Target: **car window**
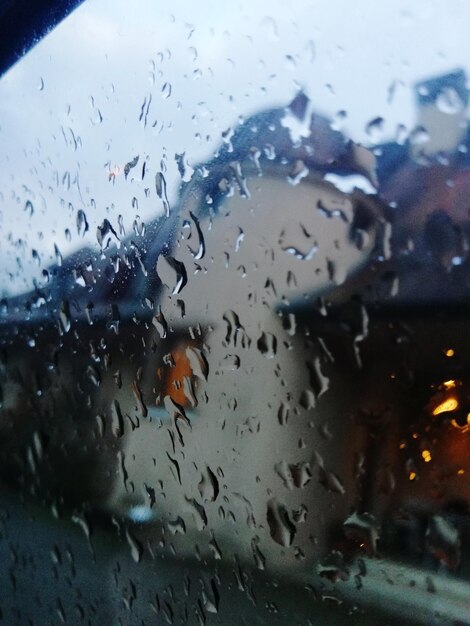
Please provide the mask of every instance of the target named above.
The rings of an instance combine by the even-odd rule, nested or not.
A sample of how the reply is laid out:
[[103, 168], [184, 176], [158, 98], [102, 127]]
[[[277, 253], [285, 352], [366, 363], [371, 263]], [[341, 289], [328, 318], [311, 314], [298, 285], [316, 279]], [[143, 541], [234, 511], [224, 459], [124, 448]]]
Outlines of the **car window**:
[[0, 276], [0, 484], [1, 618], [8, 624], [279, 624], [468, 624], [469, 618], [470, 524], [470, 421], [468, 301], [470, 243], [467, 4], [338, 2], [203, 4], [86, 0], [0, 77], [0, 252], [3, 270]]

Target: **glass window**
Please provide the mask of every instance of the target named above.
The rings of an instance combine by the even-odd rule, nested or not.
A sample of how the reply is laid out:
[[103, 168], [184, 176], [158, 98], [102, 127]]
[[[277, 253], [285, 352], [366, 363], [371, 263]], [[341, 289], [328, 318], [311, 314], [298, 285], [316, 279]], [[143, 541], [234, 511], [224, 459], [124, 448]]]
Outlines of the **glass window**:
[[224, 626], [342, 624], [470, 624], [470, 499], [469, 256], [470, 243], [467, 4], [339, 2], [176, 3], [86, 1], [0, 78], [0, 283], [0, 484], [1, 617], [7, 624], [218, 624]]

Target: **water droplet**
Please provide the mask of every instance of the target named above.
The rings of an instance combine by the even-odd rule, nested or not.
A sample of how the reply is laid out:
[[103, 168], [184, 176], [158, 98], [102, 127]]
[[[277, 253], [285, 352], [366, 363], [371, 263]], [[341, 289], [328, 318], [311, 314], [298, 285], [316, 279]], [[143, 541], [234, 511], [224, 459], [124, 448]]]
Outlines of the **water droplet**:
[[465, 105], [458, 93], [454, 88], [450, 87], [445, 87], [439, 94], [436, 99], [436, 105], [439, 111], [448, 115], [454, 115], [459, 113], [464, 110]]
[[[152, 94], [149, 94], [148, 98], [147, 96], [146, 96], [141, 107], [139, 118], [139, 120], [145, 129], [147, 126], [148, 116], [150, 107], [152, 100]], [[145, 164], [144, 162], [144, 166], [145, 168]], [[154, 79], [154, 74], [153, 77]]]
[[295, 58], [292, 55], [288, 54], [286, 55], [285, 56], [286, 64], [287, 68], [291, 70], [296, 70], [296, 64], [297, 66]]
[[186, 269], [183, 263], [170, 256], [167, 256], [160, 254], [157, 260], [156, 269], [158, 275], [162, 283], [171, 290], [171, 294], [175, 295], [181, 292], [187, 282], [187, 276]]
[[117, 304], [111, 304], [109, 308], [107, 327], [113, 330], [117, 336], [119, 333], [120, 321], [121, 319], [120, 312]]
[[129, 174], [131, 169], [135, 167], [138, 164], [139, 160], [139, 155], [137, 155], [130, 161], [125, 164], [124, 171], [126, 181]]
[[187, 504], [196, 524], [197, 531], [202, 531], [206, 527], [208, 522], [206, 512], [203, 506], [193, 499], [186, 498]]
[[330, 379], [325, 375], [323, 373], [321, 369], [321, 361], [319, 357], [316, 357], [313, 362], [314, 363], [308, 362], [307, 367], [310, 373], [310, 383], [315, 393], [316, 397], [321, 397], [329, 388], [330, 383]]
[[201, 476], [201, 479], [198, 485], [198, 489], [202, 499], [207, 502], [214, 502], [217, 498], [219, 491], [219, 486], [218, 481], [216, 477], [210, 468], [206, 466]]
[[119, 214], [118, 218], [119, 232], [121, 236], [125, 236], [125, 231], [122, 214]]
[[112, 226], [108, 219], [105, 218], [100, 226], [97, 227], [97, 231], [96, 235], [98, 243], [103, 251], [104, 250], [107, 249], [112, 242], [119, 244], [120, 240], [116, 232]]
[[241, 345], [242, 348], [249, 347], [251, 341], [247, 335], [243, 326], [242, 326], [238, 316], [234, 311], [230, 310], [223, 314], [223, 320], [225, 321], [227, 328], [225, 339], [225, 343], [228, 347], [232, 342], [234, 346]]
[[300, 181], [308, 176], [309, 170], [305, 164], [302, 160], [298, 159], [295, 163], [290, 172], [288, 176], [288, 182], [294, 186], [300, 183]]
[[347, 118], [347, 111], [343, 110], [339, 110], [335, 115], [330, 125], [331, 129], [335, 131], [342, 131], [343, 127], [344, 127], [345, 121]]
[[346, 519], [343, 525], [346, 531], [346, 535], [356, 541], [365, 548], [368, 554], [372, 555], [376, 554], [377, 541], [379, 537], [379, 526], [377, 520], [370, 513], [360, 513], [354, 512]]
[[79, 209], [77, 213], [76, 222], [77, 232], [79, 236], [83, 237], [88, 230], [89, 228], [85, 212], [81, 209]]
[[260, 25], [262, 30], [266, 33], [267, 37], [272, 41], [279, 41], [278, 28], [276, 22], [272, 17], [265, 17], [262, 21]]
[[271, 333], [263, 332], [257, 342], [257, 346], [259, 351], [267, 358], [271, 359], [276, 355], [277, 347], [277, 338]]
[[189, 164], [185, 156], [185, 152], [179, 154], [175, 154], [175, 160], [177, 164], [178, 170], [182, 180], [182, 182], [189, 182], [191, 179], [194, 172], [193, 168]]
[[324, 486], [327, 491], [330, 491], [339, 495], [345, 495], [346, 491], [340, 478], [334, 473], [326, 470], [320, 466], [319, 469], [319, 482]]
[[186, 526], [184, 521], [179, 515], [175, 520], [171, 521], [168, 521], [167, 524], [169, 531], [174, 535], [178, 533], [181, 534], [185, 534], [186, 532]]
[[286, 425], [288, 421], [290, 408], [287, 402], [283, 401], [280, 406], [279, 410], [278, 411], [278, 420], [280, 425]]
[[166, 338], [168, 330], [168, 326], [165, 318], [161, 310], [160, 306], [158, 313], [152, 319], [152, 323], [157, 330], [161, 339]]
[[251, 541], [251, 547], [256, 567], [260, 570], [265, 570], [266, 558], [262, 552], [259, 547], [259, 537], [254, 537]]
[[112, 432], [115, 437], [121, 437], [124, 433], [124, 421], [120, 405], [117, 400], [113, 400], [111, 406], [111, 424]]
[[99, 373], [95, 366], [89, 365], [86, 372], [88, 377], [95, 386], [97, 387], [99, 386], [101, 382], [101, 378]]
[[[203, 258], [205, 254], [205, 242], [203, 234], [198, 220], [192, 212], [189, 212], [194, 225], [195, 235], [197, 246], [195, 250], [190, 244], [188, 247], [191, 253], [196, 260], [199, 260]], [[191, 237], [193, 237], [193, 233], [191, 231]]]
[[164, 211], [165, 216], [168, 217], [170, 213], [170, 206], [167, 195], [167, 189], [166, 180], [162, 172], [158, 172], [155, 177], [155, 183], [157, 196], [162, 200]]
[[209, 584], [205, 583], [203, 588], [202, 595], [203, 604], [204, 608], [208, 613], [217, 614], [219, 609], [219, 592], [216, 585], [214, 578], [212, 578]]
[[83, 514], [74, 514], [71, 518], [72, 522], [76, 523], [82, 530], [88, 542], [92, 554], [94, 554], [92, 543], [91, 544], [92, 527], [88, 518], [86, 514], [82, 513]]
[[289, 464], [285, 461], [281, 461], [275, 465], [275, 471], [282, 480], [285, 487], [291, 490], [295, 488], [303, 488], [312, 480], [312, 473], [310, 464], [306, 462], [302, 462], [294, 464]]
[[28, 212], [31, 218], [34, 213], [34, 207], [31, 201], [29, 200], [27, 201], [26, 201], [24, 209], [25, 212]]
[[41, 262], [41, 259], [39, 254], [37, 250], [35, 249], [34, 248], [31, 252], [33, 261], [34, 261], [37, 266], [40, 266]]
[[55, 243], [54, 245], [54, 251], [56, 262], [59, 267], [62, 265], [62, 255], [57, 245]]
[[429, 134], [426, 129], [422, 126], [418, 126], [411, 132], [409, 138], [410, 144], [415, 147], [420, 147], [429, 142], [430, 138]]
[[235, 371], [239, 369], [241, 361], [239, 356], [234, 354], [226, 354], [219, 364], [220, 370], [223, 371]]
[[128, 543], [131, 551], [131, 555], [134, 562], [139, 563], [142, 557], [143, 553], [143, 547], [140, 543], [131, 532], [127, 527], [125, 532]]
[[86, 305], [85, 310], [85, 311], [89, 325], [93, 325], [92, 313], [94, 306], [92, 302], [90, 302]]
[[435, 515], [430, 519], [428, 528], [426, 532], [426, 540], [429, 548], [433, 555], [449, 570], [454, 570], [459, 566], [461, 555], [461, 544], [458, 530], [447, 520], [443, 516]]
[[59, 313], [59, 317], [61, 332], [65, 334], [70, 330], [71, 326], [71, 320], [69, 303], [64, 300], [60, 306]]
[[343, 554], [337, 550], [333, 551], [318, 564], [317, 571], [320, 576], [328, 579], [332, 582], [343, 581], [347, 581], [350, 575], [349, 570], [345, 563]]
[[134, 396], [139, 407], [140, 413], [143, 418], [147, 417], [148, 411], [143, 399], [143, 394], [141, 389], [137, 382], [138, 381], [134, 381], [131, 386]]
[[222, 558], [222, 553], [213, 533], [212, 531], [211, 533], [211, 539], [208, 544], [211, 551], [215, 560], [221, 560]]
[[193, 376], [198, 378], [203, 381], [207, 379], [209, 372], [209, 365], [207, 360], [202, 350], [191, 346], [186, 349], [186, 355], [189, 361]]
[[366, 124], [365, 130], [367, 134], [373, 143], [377, 143], [382, 138], [385, 119], [382, 117], [375, 117]]
[[[136, 215], [136, 216], [133, 222], [133, 229], [136, 236], [141, 237], [145, 235], [145, 224], [141, 219], [139, 215]], [[133, 200], [133, 206], [137, 206], [137, 201], [135, 197]]]
[[274, 498], [268, 501], [267, 510], [267, 520], [271, 536], [274, 541], [282, 546], [286, 547], [291, 546], [296, 533], [296, 527], [291, 520], [288, 512], [285, 506], [276, 499]]
[[171, 95], [172, 91], [172, 88], [171, 83], [167, 82], [166, 81], [163, 85], [161, 90], [162, 96], [164, 99], [168, 99]]

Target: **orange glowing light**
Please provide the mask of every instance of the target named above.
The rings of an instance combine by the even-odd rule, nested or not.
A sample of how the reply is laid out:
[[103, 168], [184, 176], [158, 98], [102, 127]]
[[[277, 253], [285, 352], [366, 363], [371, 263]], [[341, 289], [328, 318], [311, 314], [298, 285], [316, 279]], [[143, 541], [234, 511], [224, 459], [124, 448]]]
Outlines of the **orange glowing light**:
[[448, 349], [445, 354], [446, 354], [447, 357], [453, 357], [455, 355], [455, 351], [452, 349]]
[[436, 416], [442, 413], [446, 412], [450, 412], [456, 410], [459, 406], [458, 402], [456, 398], [450, 397], [442, 402], [432, 411], [432, 415]]
[[468, 431], [470, 427], [470, 412], [468, 415], [467, 413], [466, 421], [467, 423], [463, 425], [458, 424], [456, 420], [454, 419], [451, 420], [451, 424], [453, 427], [458, 429], [464, 432]]
[[414, 472], [410, 472], [409, 475], [409, 480], [411, 481], [415, 480], [416, 476], [416, 473]]
[[456, 387], [456, 381], [452, 379], [446, 381], [444, 381], [443, 384], [446, 390], [452, 389]]
[[430, 451], [428, 450], [423, 450], [422, 453], [422, 457], [425, 462], [429, 462], [432, 460], [432, 456]]
[[109, 167], [108, 174], [108, 181], [115, 180], [116, 176], [120, 175], [124, 170], [123, 166], [117, 165], [113, 166], [115, 167]]
[[172, 352], [173, 366], [167, 368], [165, 382], [165, 394], [169, 396], [175, 402], [185, 408], [189, 406], [189, 401], [184, 384], [185, 378], [191, 379], [192, 375], [192, 368], [185, 350], [186, 346], [180, 345], [177, 349]]
[[465, 473], [463, 469], [459, 469], [457, 473], [459, 474], [457, 475], [463, 475]]

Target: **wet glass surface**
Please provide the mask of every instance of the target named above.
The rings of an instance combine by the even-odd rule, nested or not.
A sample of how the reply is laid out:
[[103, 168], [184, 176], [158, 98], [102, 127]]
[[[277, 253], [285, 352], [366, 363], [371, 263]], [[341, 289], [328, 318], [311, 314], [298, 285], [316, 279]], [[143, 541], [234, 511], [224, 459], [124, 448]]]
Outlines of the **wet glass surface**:
[[334, 14], [326, 2], [287, 7], [269, 5], [195, 8], [185, 4], [173, 12], [143, 2], [130, 16], [127, 4], [88, 0], [0, 80], [0, 186], [2, 281], [0, 321], [0, 482], [1, 617], [6, 624], [296, 624], [470, 624], [470, 390], [469, 386], [470, 174], [465, 20], [436, 2], [373, 8], [367, 1]]

